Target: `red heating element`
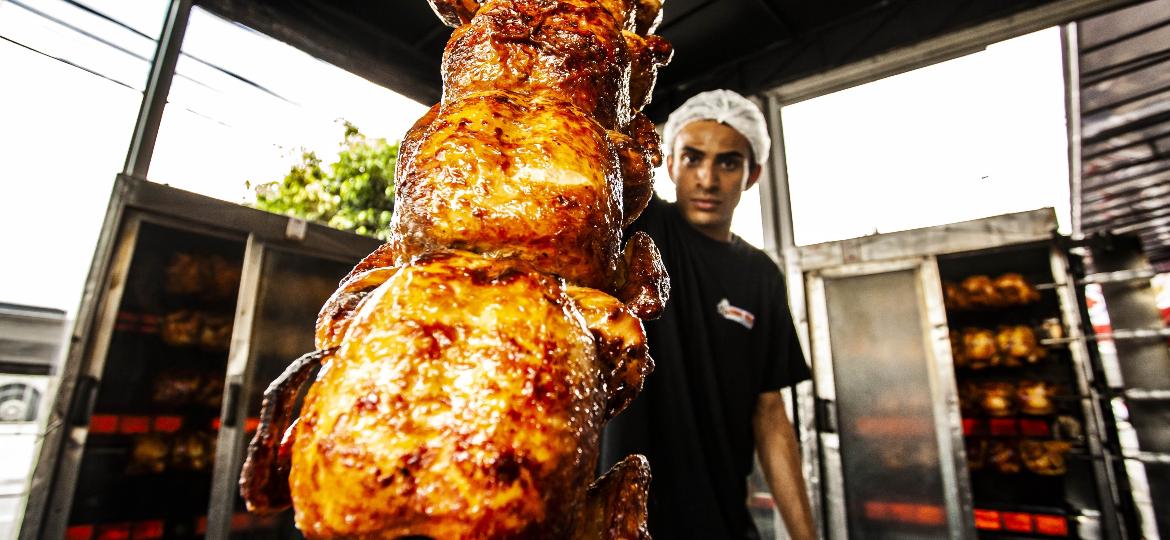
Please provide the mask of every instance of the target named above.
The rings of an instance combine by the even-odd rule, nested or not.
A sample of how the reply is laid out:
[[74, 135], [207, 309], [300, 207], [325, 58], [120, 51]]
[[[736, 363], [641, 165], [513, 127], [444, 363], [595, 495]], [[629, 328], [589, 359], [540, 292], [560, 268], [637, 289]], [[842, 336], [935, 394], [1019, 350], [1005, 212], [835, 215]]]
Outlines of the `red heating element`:
[[1057, 537], [1067, 537], [1069, 533], [1068, 519], [1064, 516], [1023, 512], [1005, 512], [983, 509], [975, 509], [974, 514], [976, 529], [986, 531], [1007, 531], [1020, 533], [1035, 534]]
[[866, 501], [863, 506], [866, 518], [872, 521], [892, 522], [924, 526], [934, 526], [943, 525], [946, 519], [945, 512], [941, 506], [925, 504], [882, 501]]

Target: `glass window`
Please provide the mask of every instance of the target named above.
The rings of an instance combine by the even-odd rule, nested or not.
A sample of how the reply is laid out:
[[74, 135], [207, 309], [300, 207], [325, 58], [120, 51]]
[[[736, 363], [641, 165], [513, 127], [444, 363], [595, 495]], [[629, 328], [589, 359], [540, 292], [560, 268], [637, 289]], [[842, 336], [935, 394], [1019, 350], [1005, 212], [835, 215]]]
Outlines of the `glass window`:
[[993, 45], [981, 52], [784, 107], [785, 152], [790, 180], [796, 244], [803, 245], [961, 221], [1045, 207], [1055, 207], [1063, 230], [1069, 227], [1069, 193], [1062, 62], [1059, 30], [1052, 28]]
[[352, 122], [367, 136], [397, 141], [425, 111], [426, 107], [268, 36], [194, 8], [190, 18], [148, 176], [152, 180], [232, 202], [253, 202], [255, 194], [247, 185], [281, 180], [304, 150], [311, 150], [327, 164], [336, 158], [344, 131], [342, 120]]
[[4, 196], [10, 203], [0, 217], [0, 252], [7, 254], [0, 290], [0, 302], [64, 310], [71, 319], [77, 306], [100, 229], [113, 180], [123, 164], [167, 2], [160, 0], [135, 2], [133, 8], [114, 0], [90, 0], [82, 3], [53, 0], [23, 0], [19, 2], [0, 2], [0, 65], [5, 67], [4, 99], [0, 101], [0, 147], [5, 163]]

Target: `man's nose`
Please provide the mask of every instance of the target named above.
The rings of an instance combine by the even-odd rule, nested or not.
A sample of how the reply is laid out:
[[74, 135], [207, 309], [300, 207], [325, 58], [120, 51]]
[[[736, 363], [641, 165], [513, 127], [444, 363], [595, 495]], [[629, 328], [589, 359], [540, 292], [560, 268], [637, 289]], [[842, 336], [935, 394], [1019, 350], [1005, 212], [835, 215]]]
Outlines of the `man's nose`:
[[713, 189], [717, 186], [714, 163], [705, 163], [698, 168], [696, 178], [698, 186], [703, 189]]

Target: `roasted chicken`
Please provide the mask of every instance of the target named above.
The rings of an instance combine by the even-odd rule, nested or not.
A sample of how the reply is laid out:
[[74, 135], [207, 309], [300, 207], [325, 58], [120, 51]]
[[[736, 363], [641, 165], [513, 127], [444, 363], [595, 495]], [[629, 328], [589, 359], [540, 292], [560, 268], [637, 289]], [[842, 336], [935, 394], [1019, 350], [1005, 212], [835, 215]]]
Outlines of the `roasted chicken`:
[[1029, 381], [1020, 381], [1017, 390], [1017, 397], [1021, 412], [1033, 415], [1046, 415], [1055, 412], [1055, 405], [1053, 398], [1055, 387], [1051, 383], [1044, 381]]
[[948, 282], [943, 283], [944, 302], [946, 309], [961, 311], [976, 309], [997, 308], [1025, 305], [1040, 301], [1040, 294], [1036, 287], [1022, 275], [1017, 273], [1006, 273], [993, 279], [986, 275], [977, 275], [969, 276], [960, 283]]
[[980, 405], [986, 414], [993, 417], [1003, 417], [1013, 415], [1016, 411], [1015, 395], [1016, 391], [1015, 385], [1008, 382], [987, 382], [982, 385], [980, 395]]
[[[293, 505], [297, 527], [309, 538], [558, 539], [644, 539], [649, 468], [643, 456], [630, 456], [593, 484], [601, 426], [633, 400], [652, 367], [640, 319], [655, 317], [663, 308], [670, 287], [656, 247], [640, 232], [622, 244], [621, 230], [643, 210], [651, 192], [650, 171], [661, 162], [656, 132], [639, 110], [650, 94], [656, 70], [668, 61], [671, 49], [662, 39], [646, 34], [660, 17], [660, 1], [650, 0], [430, 0], [437, 15], [455, 29], [444, 52], [444, 99], [415, 124], [402, 143], [396, 175], [396, 203], [390, 240], [358, 264], [322, 308], [316, 326], [316, 351], [297, 359], [266, 391], [260, 422], [241, 476], [241, 491], [251, 511], [265, 513]], [[298, 392], [319, 369], [297, 419], [294, 407]]]
[[987, 456], [988, 461], [994, 467], [996, 471], [1002, 474], [1018, 474], [1021, 470], [1021, 463], [1017, 444], [1013, 441], [995, 441], [990, 444]]
[[1047, 351], [1040, 345], [1032, 328], [1026, 325], [1001, 326], [997, 331], [995, 340], [1000, 353], [1000, 363], [1010, 367], [1015, 367], [1024, 363], [1033, 364], [1047, 356]]
[[963, 366], [973, 369], [982, 369], [994, 364], [998, 354], [997, 344], [993, 333], [989, 330], [977, 328], [965, 328], [961, 334], [962, 350], [958, 356], [963, 360]]
[[1033, 285], [1020, 274], [1016, 273], [1008, 273], [995, 278], [994, 285], [1001, 303], [1008, 305], [1026, 305], [1040, 300], [1040, 294]]
[[1067, 471], [1065, 456], [1071, 449], [1071, 444], [1065, 441], [1048, 441], [1022, 440], [1019, 444], [1019, 452], [1025, 467], [1030, 471], [1038, 475], [1051, 476], [1064, 475]]

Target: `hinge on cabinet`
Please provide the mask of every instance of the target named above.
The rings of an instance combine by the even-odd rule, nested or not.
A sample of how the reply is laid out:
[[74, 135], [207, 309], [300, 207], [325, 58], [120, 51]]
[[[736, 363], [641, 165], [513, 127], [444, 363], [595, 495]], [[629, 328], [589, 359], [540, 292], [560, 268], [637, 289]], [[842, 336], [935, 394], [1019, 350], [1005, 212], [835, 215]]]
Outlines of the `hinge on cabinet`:
[[79, 377], [77, 381], [68, 415], [68, 420], [71, 425], [81, 427], [88, 426], [93, 409], [99, 380], [92, 376], [87, 375]]
[[816, 428], [818, 432], [827, 433], [836, 433], [838, 430], [838, 423], [836, 411], [835, 402], [831, 400], [820, 398], [816, 398]]

